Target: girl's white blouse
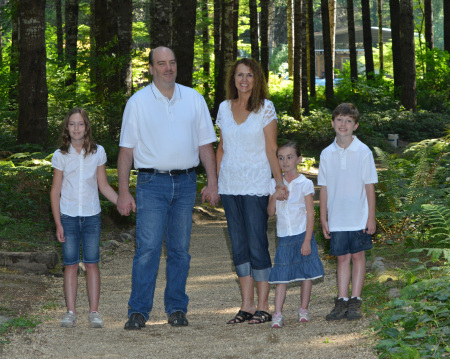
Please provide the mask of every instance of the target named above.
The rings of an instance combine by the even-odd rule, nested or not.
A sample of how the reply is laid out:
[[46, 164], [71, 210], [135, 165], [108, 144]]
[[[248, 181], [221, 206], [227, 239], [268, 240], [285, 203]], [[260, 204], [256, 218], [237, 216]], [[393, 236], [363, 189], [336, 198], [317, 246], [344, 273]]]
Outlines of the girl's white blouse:
[[52, 159], [52, 167], [63, 172], [63, 179], [61, 191], [60, 208], [61, 213], [72, 217], [83, 216], [92, 216], [101, 212], [98, 190], [97, 175], [97, 167], [106, 163], [106, 154], [104, 149], [101, 145], [97, 145], [97, 152], [84, 157], [84, 148], [79, 155], [76, 150], [70, 145], [69, 150], [67, 154], [63, 154], [59, 149], [54, 152]]
[[219, 194], [236, 195], [252, 195], [263, 196], [269, 194], [269, 188], [271, 177], [271, 170], [266, 153], [265, 144], [264, 127], [273, 120], [277, 120], [275, 109], [271, 101], [265, 100], [264, 104], [257, 113], [252, 112], [244, 122], [238, 125], [234, 120], [231, 109], [231, 101], [228, 100], [221, 103], [218, 113], [216, 123], [221, 130], [223, 143], [224, 154], [221, 162], [218, 182]]
[[[301, 174], [289, 183], [283, 178], [283, 182], [287, 187], [289, 191], [289, 195], [288, 199], [283, 201], [279, 200], [276, 201], [277, 229], [277, 237], [293, 236], [305, 232], [307, 223], [305, 197], [310, 194], [314, 194], [314, 183]], [[270, 190], [270, 194], [275, 193], [275, 180], [272, 178]]]

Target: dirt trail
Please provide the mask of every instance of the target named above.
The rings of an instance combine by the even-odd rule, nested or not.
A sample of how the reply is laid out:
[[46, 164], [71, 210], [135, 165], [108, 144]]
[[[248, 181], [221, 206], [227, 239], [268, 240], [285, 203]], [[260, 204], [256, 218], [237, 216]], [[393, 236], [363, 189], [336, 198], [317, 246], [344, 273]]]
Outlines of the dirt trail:
[[[367, 319], [355, 322], [342, 321], [335, 323], [326, 322], [324, 316], [328, 313], [336, 290], [335, 269], [333, 263], [324, 262], [326, 277], [313, 286], [311, 306], [312, 320], [308, 323], [298, 323], [296, 314], [300, 301], [300, 285], [296, 284], [289, 286], [284, 312], [286, 320], [284, 329], [271, 329], [269, 324], [257, 325], [240, 324], [236, 325], [226, 325], [226, 321], [234, 316], [240, 302], [240, 294], [236, 276], [233, 271], [226, 231], [226, 223], [222, 217], [212, 221], [196, 221], [193, 227], [190, 253], [192, 258], [187, 290], [190, 297], [188, 318], [191, 324], [184, 328], [173, 328], [168, 324], [163, 305], [163, 296], [165, 281], [165, 259], [163, 253], [155, 295], [155, 305], [146, 327], [140, 331], [125, 331], [123, 327], [126, 320], [127, 301], [130, 293], [132, 260], [134, 249], [133, 244], [122, 244], [114, 253], [103, 257], [101, 267], [102, 289], [100, 307], [105, 323], [105, 329], [92, 329], [88, 327], [87, 311], [88, 307], [85, 282], [85, 277], [80, 277], [77, 306], [78, 318], [77, 326], [73, 329], [59, 328], [59, 321], [65, 310], [62, 292], [62, 278], [52, 278], [53, 283], [47, 293], [47, 300], [36, 305], [36, 314], [41, 312], [42, 304], [57, 301], [57, 309], [45, 311], [46, 320], [33, 333], [13, 336], [10, 344], [5, 345], [0, 358], [136, 358], [147, 356], [158, 358], [298, 358], [304, 356], [310, 358], [377, 358], [373, 350], [373, 338], [369, 332]], [[275, 222], [271, 218], [269, 226], [270, 252], [275, 255]], [[270, 294], [271, 309], [273, 312], [274, 286]]]

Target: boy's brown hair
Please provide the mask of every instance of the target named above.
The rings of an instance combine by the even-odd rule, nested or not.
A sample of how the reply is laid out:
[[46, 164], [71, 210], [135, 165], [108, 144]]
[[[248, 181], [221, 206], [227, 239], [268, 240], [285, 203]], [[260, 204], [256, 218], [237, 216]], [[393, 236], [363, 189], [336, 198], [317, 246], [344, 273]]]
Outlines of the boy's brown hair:
[[356, 124], [357, 122], [358, 124], [360, 115], [357, 109], [354, 104], [350, 103], [341, 103], [341, 104], [337, 106], [333, 112], [332, 117], [333, 122], [335, 118], [339, 115], [352, 117], [355, 121]]

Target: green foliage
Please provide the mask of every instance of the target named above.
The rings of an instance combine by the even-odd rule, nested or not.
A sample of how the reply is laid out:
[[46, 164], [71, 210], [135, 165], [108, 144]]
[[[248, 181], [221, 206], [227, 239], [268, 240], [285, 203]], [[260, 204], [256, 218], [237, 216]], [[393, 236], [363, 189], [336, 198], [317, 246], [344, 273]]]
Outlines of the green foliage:
[[280, 74], [284, 77], [286, 74], [288, 70], [288, 49], [287, 44], [282, 44], [281, 46], [276, 48], [273, 53], [271, 57], [269, 62], [270, 64], [270, 71], [271, 71], [276, 74]]
[[400, 240], [406, 237], [411, 245], [417, 245], [418, 241], [423, 242], [425, 230], [422, 205], [430, 203], [445, 203], [449, 189], [446, 178], [448, 173], [448, 152], [435, 152], [433, 148], [443, 146], [448, 149], [448, 144], [436, 141], [425, 141], [413, 147], [412, 152], [401, 158], [395, 155], [390, 156], [378, 148], [374, 148], [381, 163], [383, 170], [379, 172], [379, 182], [376, 186], [377, 198], [377, 221], [385, 235], [390, 239]]
[[415, 282], [402, 289], [401, 296], [387, 303], [378, 314], [379, 320], [372, 323], [378, 335], [381, 339], [377, 345], [381, 358], [442, 358], [446, 356], [449, 350], [450, 328], [450, 294], [448, 290], [448, 268], [437, 269], [435, 278], [427, 279], [421, 279], [417, 277]]
[[22, 316], [15, 318], [10, 321], [0, 325], [0, 335], [2, 336], [6, 334], [15, 330], [21, 329], [27, 331], [25, 332], [31, 333], [36, 326], [42, 323], [42, 319], [38, 316]]

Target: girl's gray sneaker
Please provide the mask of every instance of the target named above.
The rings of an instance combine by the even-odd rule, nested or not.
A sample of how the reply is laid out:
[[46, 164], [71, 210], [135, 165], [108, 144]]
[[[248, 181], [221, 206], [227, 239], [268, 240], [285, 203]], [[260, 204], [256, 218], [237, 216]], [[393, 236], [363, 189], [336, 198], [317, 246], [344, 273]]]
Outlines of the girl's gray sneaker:
[[101, 316], [99, 312], [94, 311], [89, 314], [89, 320], [91, 329], [92, 328], [103, 328], [104, 324]]
[[282, 314], [277, 312], [278, 313], [275, 313], [272, 319], [271, 327], [274, 328], [282, 328], [284, 324], [284, 322]]
[[76, 314], [71, 311], [69, 311], [65, 313], [60, 323], [60, 326], [63, 327], [71, 328], [75, 326], [76, 324]]

